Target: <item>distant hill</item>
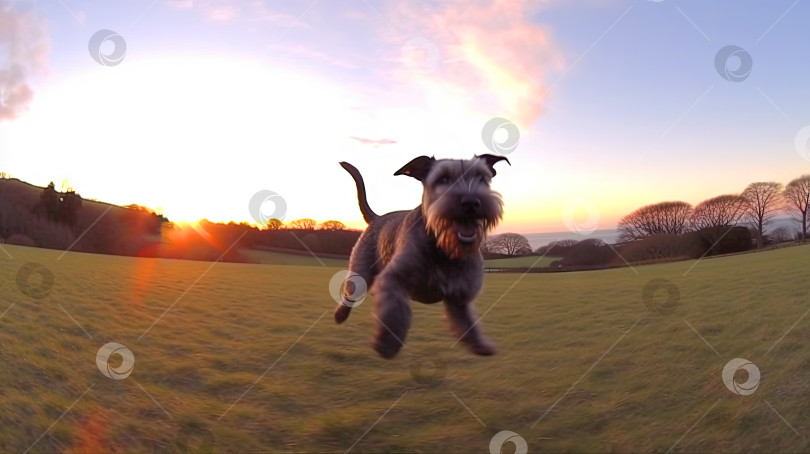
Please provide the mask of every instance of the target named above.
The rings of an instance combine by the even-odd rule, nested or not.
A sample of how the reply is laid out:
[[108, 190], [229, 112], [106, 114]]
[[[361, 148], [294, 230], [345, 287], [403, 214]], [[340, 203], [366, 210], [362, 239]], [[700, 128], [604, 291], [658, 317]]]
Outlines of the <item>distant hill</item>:
[[[178, 226], [147, 208], [136, 205], [120, 206], [98, 201], [83, 199], [77, 194], [56, 192], [51, 188], [52, 201], [47, 202], [46, 189], [17, 179], [0, 179], [0, 241], [11, 244], [83, 252], [132, 256], [254, 263], [261, 262], [254, 254], [242, 254], [243, 249], [283, 248], [308, 254], [322, 254], [346, 259], [361, 232], [349, 230], [262, 230], [244, 223], [219, 224], [203, 220], [193, 226]], [[74, 202], [75, 216], [48, 216], [54, 209], [53, 205], [68, 199]]]

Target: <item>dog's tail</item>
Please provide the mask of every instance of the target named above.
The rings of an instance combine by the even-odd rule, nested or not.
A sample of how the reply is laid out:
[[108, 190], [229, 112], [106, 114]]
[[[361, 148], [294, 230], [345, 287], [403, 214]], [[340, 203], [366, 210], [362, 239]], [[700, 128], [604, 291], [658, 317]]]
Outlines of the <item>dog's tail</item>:
[[366, 192], [363, 179], [358, 170], [351, 164], [343, 161], [339, 163], [352, 177], [356, 183], [359, 206], [361, 212], [366, 223], [369, 224], [379, 216], [370, 208], [370, 207], [367, 201]]

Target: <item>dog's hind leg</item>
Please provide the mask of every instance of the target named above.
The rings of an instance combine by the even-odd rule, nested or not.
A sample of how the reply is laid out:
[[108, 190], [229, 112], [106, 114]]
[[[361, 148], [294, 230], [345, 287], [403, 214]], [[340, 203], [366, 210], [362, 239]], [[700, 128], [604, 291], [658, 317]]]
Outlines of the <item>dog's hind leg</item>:
[[487, 356], [497, 354], [497, 348], [485, 338], [474, 316], [472, 305], [462, 301], [456, 301], [449, 299], [445, 302], [446, 312], [452, 328], [459, 341], [466, 345], [473, 353]]
[[375, 267], [379, 265], [379, 261], [374, 248], [363, 247], [363, 243], [371, 241], [365, 232], [358, 241], [359, 246], [353, 250], [350, 262], [349, 269], [351, 273], [346, 279], [341, 302], [336, 309], [334, 313], [335, 322], [339, 324], [345, 321], [349, 317], [352, 307], [359, 305], [367, 295], [367, 291], [373, 283]]

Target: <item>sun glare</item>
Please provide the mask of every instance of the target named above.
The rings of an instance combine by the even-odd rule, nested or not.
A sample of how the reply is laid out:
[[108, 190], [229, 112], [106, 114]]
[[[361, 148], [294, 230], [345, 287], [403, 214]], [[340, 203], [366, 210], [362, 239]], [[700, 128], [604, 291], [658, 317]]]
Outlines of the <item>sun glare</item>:
[[[337, 88], [312, 77], [272, 67], [264, 63], [206, 56], [135, 60], [114, 69], [96, 66], [40, 92], [28, 114], [10, 126], [15, 148], [28, 151], [8, 157], [10, 168], [25, 169], [21, 178], [42, 185], [68, 178], [83, 196], [121, 204], [136, 203], [152, 207], [161, 206], [171, 220], [192, 221], [204, 218], [215, 220], [248, 220], [247, 203], [250, 196], [262, 187], [295, 188], [301, 185], [300, 178], [290, 171], [298, 159], [321, 161], [337, 142], [345, 142], [353, 120], [350, 99]], [[315, 182], [324, 178], [316, 166], [309, 177]], [[214, 204], [210, 201], [231, 199], [246, 203]], [[315, 216], [301, 209], [300, 216]]]

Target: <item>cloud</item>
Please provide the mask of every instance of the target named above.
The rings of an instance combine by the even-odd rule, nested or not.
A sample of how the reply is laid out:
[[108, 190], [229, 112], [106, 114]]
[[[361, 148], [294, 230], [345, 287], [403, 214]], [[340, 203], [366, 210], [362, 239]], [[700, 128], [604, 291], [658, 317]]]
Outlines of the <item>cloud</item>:
[[364, 145], [370, 145], [375, 148], [379, 148], [380, 146], [387, 145], [396, 144], [398, 141], [391, 139], [387, 138], [381, 139], [372, 139], [359, 137], [355, 136], [351, 136], [350, 138], [359, 142]]
[[523, 0], [496, 0], [478, 3], [465, 0], [455, 0], [435, 5], [401, 2], [394, 13], [398, 23], [406, 24], [392, 36], [403, 48], [398, 75], [418, 84], [429, 93], [460, 91], [464, 94], [478, 93], [486, 95], [494, 110], [491, 115], [508, 116], [510, 120], [526, 126], [542, 115], [546, 93], [546, 77], [549, 70], [562, 68], [562, 60], [545, 27], [532, 20], [542, 2]]
[[26, 109], [33, 98], [34, 92], [29, 82], [30, 77], [36, 73], [44, 71], [47, 66], [47, 58], [50, 47], [47, 32], [45, 20], [32, 10], [20, 11], [7, 1], [0, 0], [0, 65], [0, 100], [0, 121], [12, 120], [20, 116]]
[[173, 0], [168, 3], [175, 8], [183, 10], [195, 10], [208, 19], [217, 22], [230, 23], [234, 22], [257, 23], [267, 23], [289, 28], [295, 27], [302, 28], [310, 28], [307, 24], [293, 16], [270, 8], [264, 1], [258, 0], [243, 2], [234, 2], [227, 0]]

